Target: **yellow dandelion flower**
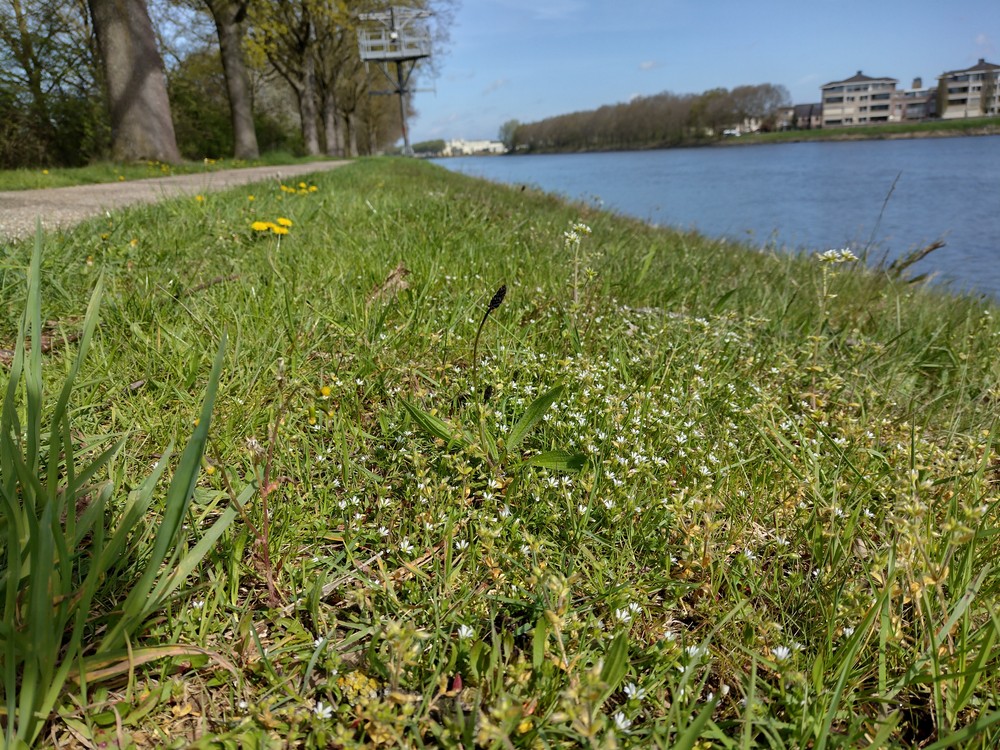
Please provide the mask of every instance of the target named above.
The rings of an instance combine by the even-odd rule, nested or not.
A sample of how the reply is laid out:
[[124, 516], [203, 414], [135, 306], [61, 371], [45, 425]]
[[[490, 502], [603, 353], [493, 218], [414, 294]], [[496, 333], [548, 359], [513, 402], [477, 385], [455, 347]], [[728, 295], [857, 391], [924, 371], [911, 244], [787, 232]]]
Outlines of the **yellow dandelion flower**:
[[253, 201], [255, 200], [255, 196], [251, 194], [251, 195], [246, 196], [248, 201]]
[[318, 190], [317, 186], [313, 185], [309, 187], [309, 192], [315, 192]]
[[260, 221], [256, 221], [251, 224], [251, 230], [261, 232], [270, 230], [273, 225], [269, 222]]
[[307, 187], [306, 183], [302, 182], [301, 181], [298, 185], [298, 186], [300, 189], [304, 189]]
[[276, 221], [277, 224], [283, 227], [289, 227], [293, 226], [293, 222], [285, 217], [279, 217]]
[[124, 175], [119, 175], [118, 178], [119, 181], [125, 181], [125, 179], [126, 179]]
[[320, 393], [323, 398], [328, 398], [331, 394], [331, 389], [329, 385], [325, 385], [320, 388]]
[[45, 169], [43, 169], [42, 172], [43, 175], [47, 175], [49, 174], [49, 170]]
[[196, 202], [202, 203], [205, 199], [203, 195], [196, 195], [195, 198]]
[[270, 228], [274, 234], [283, 235], [287, 235], [289, 232], [288, 228], [283, 226], [279, 226], [272, 224]]

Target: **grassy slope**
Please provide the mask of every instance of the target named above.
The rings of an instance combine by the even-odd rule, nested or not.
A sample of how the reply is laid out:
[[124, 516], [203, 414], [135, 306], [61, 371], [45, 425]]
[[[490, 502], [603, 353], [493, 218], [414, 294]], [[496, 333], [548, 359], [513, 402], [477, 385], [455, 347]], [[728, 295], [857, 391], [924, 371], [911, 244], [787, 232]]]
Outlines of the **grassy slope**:
[[725, 141], [728, 144], [743, 143], [747, 144], [762, 143], [774, 143], [809, 140], [879, 139], [888, 138], [940, 136], [952, 135], [959, 136], [974, 134], [997, 134], [1000, 130], [1000, 117], [982, 117], [956, 120], [935, 120], [926, 122], [906, 123], [891, 123], [876, 125], [826, 129], [784, 131], [780, 132], [755, 134]]
[[209, 172], [225, 169], [282, 164], [302, 163], [315, 159], [293, 156], [286, 153], [269, 153], [251, 162], [239, 160], [206, 160], [202, 162], [188, 162], [177, 165], [171, 165], [158, 162], [149, 162], [133, 164], [120, 164], [104, 162], [81, 167], [67, 168], [0, 170], [0, 191], [25, 190], [133, 180], [183, 174]]
[[[228, 535], [175, 606], [148, 627], [148, 642], [179, 640], [225, 653], [240, 675], [160, 663], [137, 670], [135, 684], [91, 685], [54, 731], [112, 739], [116, 706], [126, 732], [140, 747], [214, 736], [242, 746], [274, 736], [325, 744], [458, 746], [600, 745], [675, 746], [687, 728], [720, 746], [857, 745], [881, 731], [889, 746], [907, 747], [960, 729], [996, 710], [997, 619], [994, 417], [998, 373], [996, 308], [802, 258], [758, 253], [474, 180], [416, 161], [363, 161], [317, 178], [318, 191], [300, 195], [256, 188], [131, 210], [46, 240], [45, 316], [71, 332], [99, 269], [108, 275], [102, 323], [75, 405], [80, 436], [129, 435], [113, 472], [119, 503], [167, 443], [189, 433], [219, 336], [227, 329], [231, 341], [213, 428], [214, 451], [199, 487], [191, 527], [196, 529], [270, 461], [271, 556], [283, 607], [269, 607], [261, 557], [245, 524]], [[7, 250], [2, 281], [6, 343], [23, 304], [21, 279], [27, 246]], [[540, 393], [559, 384], [566, 390], [513, 451], [506, 451], [513, 425]], [[589, 464], [579, 473], [524, 466], [520, 458], [555, 449], [586, 454]], [[482, 331], [478, 392], [471, 393], [473, 340], [487, 301], [502, 282], [509, 291]], [[593, 227], [581, 241], [580, 305], [572, 305], [573, 254], [562, 234], [575, 219]], [[467, 437], [449, 444], [422, 432], [404, 401], [436, 416]], [[368, 305], [365, 297], [402, 261], [411, 273], [399, 296]], [[249, 224], [282, 216], [295, 222], [288, 236], [253, 233]], [[616, 635], [627, 633], [627, 673], [615, 672]], [[49, 360], [54, 381], [65, 367], [58, 354]], [[478, 405], [485, 384], [494, 390], [488, 406]], [[263, 525], [259, 499], [250, 518]]]

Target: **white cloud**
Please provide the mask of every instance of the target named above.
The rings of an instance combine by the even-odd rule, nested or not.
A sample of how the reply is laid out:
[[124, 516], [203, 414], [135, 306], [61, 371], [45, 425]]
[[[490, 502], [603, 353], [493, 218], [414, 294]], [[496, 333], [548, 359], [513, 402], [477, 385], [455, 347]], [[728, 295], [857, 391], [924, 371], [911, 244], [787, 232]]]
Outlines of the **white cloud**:
[[985, 33], [980, 33], [975, 38], [975, 43], [982, 55], [990, 55], [995, 54], [996, 48], [994, 43], [990, 36]]
[[654, 69], [660, 67], [660, 63], [654, 60], [649, 60], [641, 62], [638, 66], [640, 70], [646, 71]]
[[509, 79], [505, 78], [500, 78], [491, 82], [483, 91], [483, 95], [488, 95], [509, 84]]

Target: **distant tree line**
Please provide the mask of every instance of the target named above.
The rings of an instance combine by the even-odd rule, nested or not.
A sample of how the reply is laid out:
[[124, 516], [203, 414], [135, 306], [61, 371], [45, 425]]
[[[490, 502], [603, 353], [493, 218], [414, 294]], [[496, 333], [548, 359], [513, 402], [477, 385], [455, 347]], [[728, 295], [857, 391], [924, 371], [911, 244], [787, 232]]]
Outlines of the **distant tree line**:
[[646, 148], [675, 146], [722, 137], [725, 130], [753, 123], [765, 130], [775, 127], [777, 110], [790, 104], [790, 95], [783, 85], [764, 84], [712, 89], [699, 94], [676, 94], [669, 92], [635, 98], [625, 103], [603, 106], [597, 109], [556, 116], [532, 123], [508, 122], [501, 126], [499, 136], [509, 150], [559, 151]]
[[[96, 159], [177, 161], [184, 158], [221, 157], [256, 158], [262, 150], [286, 149], [312, 155], [350, 156], [375, 152], [394, 142], [401, 133], [398, 105], [392, 97], [369, 96], [369, 90], [386, 87], [376, 69], [369, 73], [359, 58], [357, 35], [360, 13], [385, 9], [388, 3], [375, 0], [49, 0], [0, 0], [0, 168], [83, 164]], [[432, 9], [436, 41], [445, 41], [452, 0], [393, 0], [393, 4]]]

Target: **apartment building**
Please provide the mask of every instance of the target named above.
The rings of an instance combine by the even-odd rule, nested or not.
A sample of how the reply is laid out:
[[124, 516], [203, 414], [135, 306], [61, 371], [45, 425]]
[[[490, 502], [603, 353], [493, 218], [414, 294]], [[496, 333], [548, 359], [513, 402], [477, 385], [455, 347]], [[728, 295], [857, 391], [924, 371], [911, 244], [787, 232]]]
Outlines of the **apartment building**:
[[822, 97], [822, 127], [837, 127], [889, 122], [894, 120], [892, 105], [897, 80], [889, 77], [876, 78], [870, 77], [859, 71], [856, 75], [845, 80], [828, 83], [821, 87]]
[[452, 139], [446, 142], [442, 156], [453, 156], [483, 154], [502, 154], [506, 152], [506, 148], [501, 141]]
[[939, 116], [943, 119], [953, 119], [1000, 114], [1000, 65], [986, 62], [981, 57], [975, 65], [965, 69], [947, 72], [938, 76], [939, 94], [938, 98]]

